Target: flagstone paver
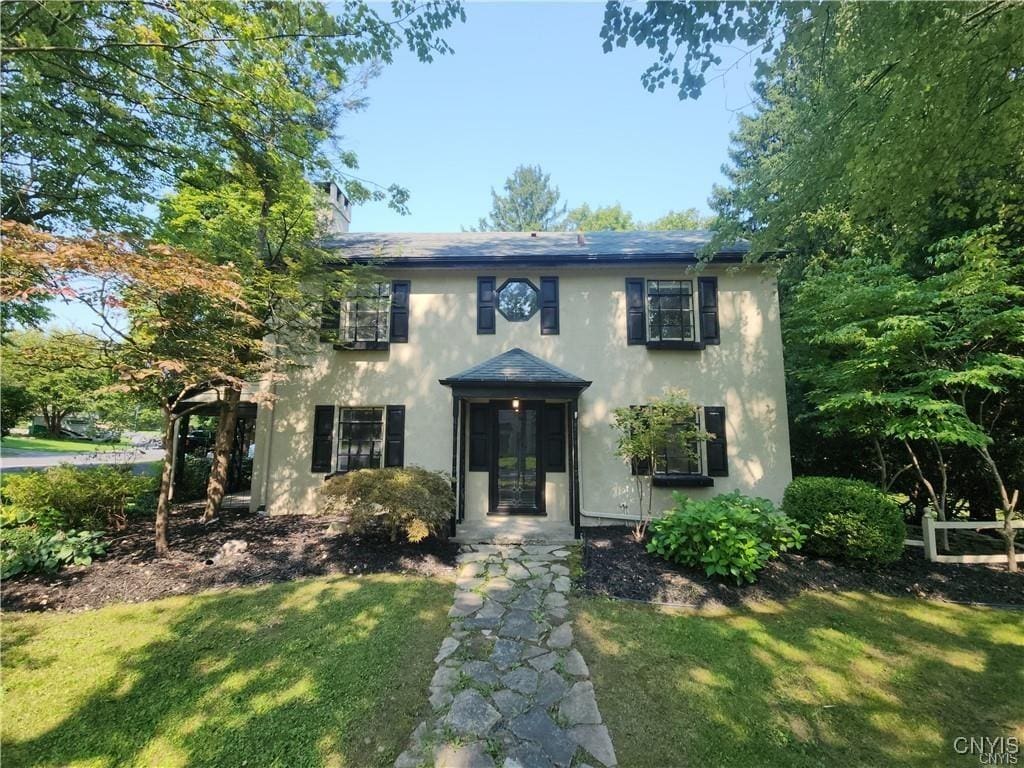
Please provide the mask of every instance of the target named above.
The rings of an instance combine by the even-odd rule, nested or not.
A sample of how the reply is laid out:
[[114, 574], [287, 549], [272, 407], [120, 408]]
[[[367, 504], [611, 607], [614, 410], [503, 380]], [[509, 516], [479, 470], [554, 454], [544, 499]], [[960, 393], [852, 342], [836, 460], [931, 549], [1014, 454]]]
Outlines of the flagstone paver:
[[607, 728], [603, 724], [585, 660], [577, 648], [565, 596], [570, 588], [569, 570], [563, 562], [569, 551], [559, 546], [532, 544], [520, 546], [474, 545], [462, 551], [451, 617], [451, 630], [435, 659], [438, 666], [429, 686], [433, 716], [417, 725], [406, 749], [395, 762], [396, 768], [419, 768], [432, 765], [436, 768], [567, 768], [586, 765], [596, 768], [616, 768], [617, 760]]

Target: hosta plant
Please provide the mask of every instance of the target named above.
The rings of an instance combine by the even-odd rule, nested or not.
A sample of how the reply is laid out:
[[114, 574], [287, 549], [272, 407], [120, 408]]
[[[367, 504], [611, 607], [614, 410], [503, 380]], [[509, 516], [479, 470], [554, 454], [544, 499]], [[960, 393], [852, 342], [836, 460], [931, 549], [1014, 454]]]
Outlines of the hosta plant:
[[106, 544], [102, 539], [104, 531], [59, 531], [55, 533], [42, 533], [33, 527], [21, 526], [4, 530], [0, 547], [0, 577], [7, 578], [26, 572], [41, 571], [51, 573], [71, 564], [86, 566], [91, 565], [94, 559], [106, 553]]

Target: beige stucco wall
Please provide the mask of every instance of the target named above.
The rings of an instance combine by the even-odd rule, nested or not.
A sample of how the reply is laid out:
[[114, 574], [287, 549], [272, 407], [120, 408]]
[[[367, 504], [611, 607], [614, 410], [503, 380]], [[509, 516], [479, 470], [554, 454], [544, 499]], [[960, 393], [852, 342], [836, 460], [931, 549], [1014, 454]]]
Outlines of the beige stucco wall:
[[[412, 280], [409, 343], [393, 344], [388, 352], [335, 351], [329, 346], [274, 387], [276, 400], [260, 409], [253, 483], [253, 507], [264, 505], [272, 513], [313, 511], [323, 474], [310, 472], [312, 419], [315, 405], [406, 405], [405, 463], [451, 472], [452, 406], [450, 390], [437, 381], [517, 346], [594, 383], [580, 399], [580, 473], [583, 511], [592, 515], [636, 512], [634, 492], [627, 466], [614, 455], [615, 436], [611, 426], [611, 410], [619, 406], [640, 403], [670, 387], [684, 388], [696, 404], [726, 406], [729, 474], [707, 489], [684, 489], [696, 497], [735, 489], [779, 501], [791, 476], [778, 303], [774, 279], [756, 267], [708, 267], [701, 273], [718, 275], [721, 344], [701, 351], [658, 351], [626, 344], [624, 277], [664, 278], [697, 277], [687, 268], [607, 268], [591, 266], [544, 271], [560, 277], [560, 335], [540, 336], [539, 314], [524, 323], [509, 323], [498, 314], [496, 335], [476, 335], [476, 275], [495, 274], [499, 286], [507, 277], [527, 277], [539, 284], [539, 271], [396, 271], [387, 277]], [[567, 519], [568, 476], [549, 474], [546, 491], [549, 513]], [[486, 512], [486, 473], [467, 473], [466, 518]], [[670, 490], [656, 488], [654, 509], [665, 509], [670, 503]], [[585, 516], [583, 524], [599, 522]]]

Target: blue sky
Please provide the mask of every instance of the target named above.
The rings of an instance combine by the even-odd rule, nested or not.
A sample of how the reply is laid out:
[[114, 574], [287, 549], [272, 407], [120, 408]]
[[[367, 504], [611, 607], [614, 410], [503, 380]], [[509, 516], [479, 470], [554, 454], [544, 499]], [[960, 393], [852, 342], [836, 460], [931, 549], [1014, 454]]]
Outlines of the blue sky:
[[[410, 215], [400, 216], [382, 203], [367, 204], [353, 211], [353, 231], [459, 231], [490, 211], [490, 187], [500, 188], [517, 164], [541, 164], [570, 205], [620, 203], [641, 219], [651, 220], [671, 209], [695, 207], [706, 211], [708, 196], [726, 160], [729, 134], [736, 126], [738, 112], [750, 103], [751, 65], [746, 61], [709, 85], [699, 101], [681, 101], [669, 88], [650, 94], [641, 86], [640, 75], [653, 60], [652, 51], [627, 48], [603, 54], [599, 35], [605, 5], [561, 3], [467, 4], [467, 21], [446, 34], [456, 53], [423, 65], [412, 54], [403, 54], [368, 86], [369, 107], [343, 122], [344, 146], [359, 154], [360, 176], [385, 185], [395, 182], [411, 190]], [[727, 50], [725, 64], [732, 62], [740, 52]]]

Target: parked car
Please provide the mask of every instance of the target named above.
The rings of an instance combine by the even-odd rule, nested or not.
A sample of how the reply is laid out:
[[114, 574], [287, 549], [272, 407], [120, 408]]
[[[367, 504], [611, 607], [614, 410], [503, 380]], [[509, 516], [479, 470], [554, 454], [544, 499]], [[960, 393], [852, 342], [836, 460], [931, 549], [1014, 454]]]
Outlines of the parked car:
[[186, 439], [186, 451], [191, 454], [199, 456], [205, 456], [211, 449], [213, 445], [213, 435], [211, 431], [200, 429], [189, 430]]

